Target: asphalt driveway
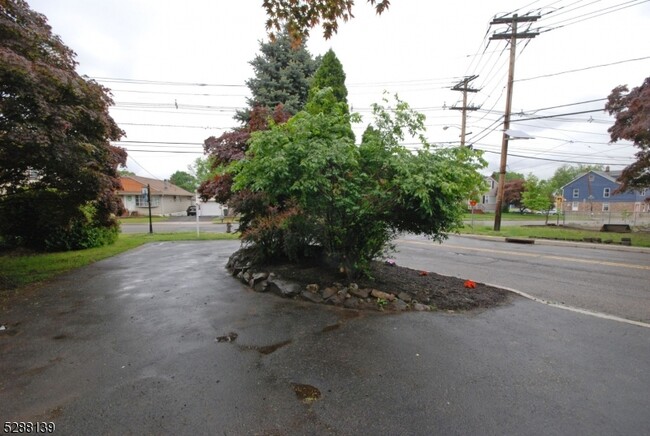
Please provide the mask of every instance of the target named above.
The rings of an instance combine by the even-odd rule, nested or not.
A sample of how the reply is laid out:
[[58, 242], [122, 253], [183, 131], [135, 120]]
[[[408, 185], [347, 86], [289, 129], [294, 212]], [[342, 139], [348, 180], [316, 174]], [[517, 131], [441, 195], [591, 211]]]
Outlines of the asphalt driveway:
[[0, 333], [0, 421], [50, 421], [56, 423], [56, 434], [261, 434], [265, 435], [324, 434], [457, 434], [600, 435], [645, 433], [650, 426], [650, 329], [565, 311], [516, 297], [509, 306], [473, 313], [410, 313], [395, 315], [365, 313], [280, 299], [271, 295], [254, 293], [226, 274], [224, 264], [238, 242], [217, 241], [151, 244], [65, 275], [32, 292], [0, 316], [0, 323], [8, 328]]

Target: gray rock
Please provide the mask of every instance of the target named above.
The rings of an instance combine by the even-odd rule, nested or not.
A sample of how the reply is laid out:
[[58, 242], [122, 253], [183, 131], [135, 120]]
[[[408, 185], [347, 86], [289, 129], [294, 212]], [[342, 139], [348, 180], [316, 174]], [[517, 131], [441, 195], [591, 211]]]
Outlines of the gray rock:
[[255, 283], [252, 287], [257, 292], [265, 292], [269, 289], [268, 282], [265, 280]]
[[379, 290], [373, 289], [370, 293], [371, 296], [375, 298], [380, 298], [388, 301], [392, 301], [396, 298], [394, 294], [387, 293]]
[[319, 294], [315, 293], [305, 290], [300, 293], [300, 296], [304, 299], [308, 301], [310, 301], [314, 303], [322, 303], [323, 299]]
[[245, 271], [244, 273], [243, 271], [242, 279], [247, 283], [249, 283], [253, 276], [253, 274], [249, 271]]
[[412, 307], [413, 307], [413, 310], [418, 311], [429, 311], [430, 309], [430, 307], [426, 305], [419, 303], [416, 302]]
[[411, 297], [408, 293], [404, 292], [402, 292], [398, 294], [398, 298], [403, 301], [409, 303], [407, 302], [411, 302], [412, 298]]
[[397, 312], [408, 310], [408, 306], [409, 307], [407, 303], [400, 299], [397, 299], [389, 303], [388, 308], [389, 310], [394, 311], [399, 311]]
[[279, 278], [268, 279], [268, 291], [272, 292], [282, 297], [291, 298], [300, 294], [301, 292], [299, 285], [279, 279]]
[[359, 299], [355, 297], [350, 297], [345, 300], [343, 304], [345, 308], [357, 308], [359, 305]]
[[354, 296], [359, 298], [364, 299], [368, 297], [370, 293], [370, 290], [365, 288], [359, 289], [357, 285], [356, 289], [350, 288], [348, 290], [350, 294]]
[[344, 295], [336, 294], [334, 295], [328, 299], [327, 298], [327, 303], [335, 305], [338, 305], [336, 306], [343, 304], [346, 300]]
[[253, 273], [251, 280], [253, 283], [253, 285], [252, 286], [259, 282], [266, 280], [268, 278], [269, 274], [265, 272], [259, 272], [254, 274]]
[[338, 293], [338, 291], [336, 288], [332, 287], [326, 287], [322, 292], [322, 298], [326, 300], [332, 297]]
[[355, 283], [351, 283], [350, 285], [349, 283], [348, 289], [349, 291], [358, 290], [359, 288], [359, 286]]

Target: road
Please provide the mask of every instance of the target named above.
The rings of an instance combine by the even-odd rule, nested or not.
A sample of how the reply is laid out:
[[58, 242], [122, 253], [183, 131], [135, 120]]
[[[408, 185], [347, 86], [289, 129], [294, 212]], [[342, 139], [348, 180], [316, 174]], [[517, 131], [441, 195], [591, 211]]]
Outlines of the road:
[[[470, 313], [406, 313], [398, 315], [360, 312], [290, 300], [251, 291], [225, 273], [224, 265], [230, 253], [240, 245], [235, 241], [151, 243], [58, 277], [45, 286], [28, 290], [0, 319], [7, 329], [0, 334], [0, 421], [55, 422], [57, 434], [293, 435], [298, 434], [339, 435], [382, 434], [576, 435], [646, 434], [650, 424], [650, 329], [563, 310], [516, 296], [511, 305]], [[218, 342], [223, 335], [235, 340]]]
[[401, 238], [398, 242], [399, 252], [396, 256], [398, 263], [408, 264], [416, 268], [478, 281], [521, 291], [545, 300], [642, 322], [650, 323], [650, 250], [614, 250], [599, 246], [576, 247], [569, 244], [564, 246], [535, 244], [529, 245], [507, 243], [502, 240], [485, 240], [466, 237], [452, 236], [442, 244], [429, 241], [424, 238], [412, 236]]
[[[196, 232], [197, 226], [196, 216], [184, 217], [169, 217], [166, 221], [154, 222], [152, 224], [154, 233], [187, 232]], [[227, 228], [226, 224], [216, 223], [211, 222], [216, 217], [200, 217], [198, 222], [199, 232], [220, 233], [225, 233]], [[139, 233], [149, 233], [149, 223], [143, 223], [133, 224], [127, 223], [121, 223], [121, 232], [126, 234]], [[232, 231], [236, 230], [238, 224], [233, 224]]]
[[[406, 236], [397, 241], [400, 253], [395, 256], [398, 261], [404, 261], [416, 268], [464, 278], [521, 291], [547, 301], [607, 314], [635, 321], [650, 323], [650, 250], [619, 249], [600, 245], [575, 246], [582, 244], [540, 243], [533, 245], [506, 244], [502, 238], [495, 240], [486, 240], [460, 236], [452, 236], [442, 244], [434, 243], [422, 237]], [[196, 232], [196, 217], [171, 217], [169, 221], [154, 223], [154, 232]], [[212, 217], [200, 217], [200, 232], [226, 232], [226, 224], [212, 224]], [[123, 233], [148, 233], [148, 224], [122, 224]]]

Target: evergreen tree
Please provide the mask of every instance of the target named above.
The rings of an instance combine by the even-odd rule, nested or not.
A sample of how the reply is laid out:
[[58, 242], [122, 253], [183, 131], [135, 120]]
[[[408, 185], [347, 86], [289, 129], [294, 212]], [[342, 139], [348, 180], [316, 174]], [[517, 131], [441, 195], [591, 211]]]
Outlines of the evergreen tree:
[[318, 66], [318, 61], [313, 59], [303, 42], [296, 48], [292, 48], [289, 36], [286, 32], [281, 32], [274, 41], [260, 43], [260, 53], [250, 63], [254, 70], [256, 76], [246, 81], [246, 83], [252, 94], [252, 98], [246, 98], [249, 108], [236, 114], [235, 119], [245, 123], [249, 122], [251, 108], [260, 107], [266, 108], [271, 111], [281, 103], [288, 114], [293, 115], [302, 109], [307, 101], [311, 78]]
[[319, 89], [323, 89], [327, 87], [331, 87], [335, 98], [340, 102], [347, 103], [347, 98], [348, 92], [345, 83], [346, 76], [341, 63], [331, 48], [323, 57], [320, 64], [313, 77], [310, 90], [310, 96]]

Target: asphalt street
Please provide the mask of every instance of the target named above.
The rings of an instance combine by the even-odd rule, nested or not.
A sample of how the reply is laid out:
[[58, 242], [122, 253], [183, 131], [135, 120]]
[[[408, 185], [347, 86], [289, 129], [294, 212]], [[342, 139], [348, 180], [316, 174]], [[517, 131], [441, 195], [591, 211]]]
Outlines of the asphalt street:
[[475, 313], [408, 313], [397, 315], [359, 312], [281, 299], [272, 295], [254, 293], [226, 274], [223, 266], [238, 243], [231, 241], [151, 243], [64, 275], [30, 292], [0, 318], [7, 329], [0, 334], [0, 421], [50, 421], [56, 424], [56, 434], [154, 434], [293, 435], [297, 434], [374, 435], [488, 434], [569, 435], [645, 434], [650, 426], [650, 329], [567, 311], [515, 296], [510, 305]]
[[635, 321], [650, 323], [650, 250], [641, 248], [538, 240], [534, 245], [506, 243], [503, 238], [481, 238], [452, 236], [441, 244], [416, 236], [404, 236], [397, 242], [399, 253], [395, 256], [398, 263], [425, 270], [515, 289], [547, 301], [611, 315]]

